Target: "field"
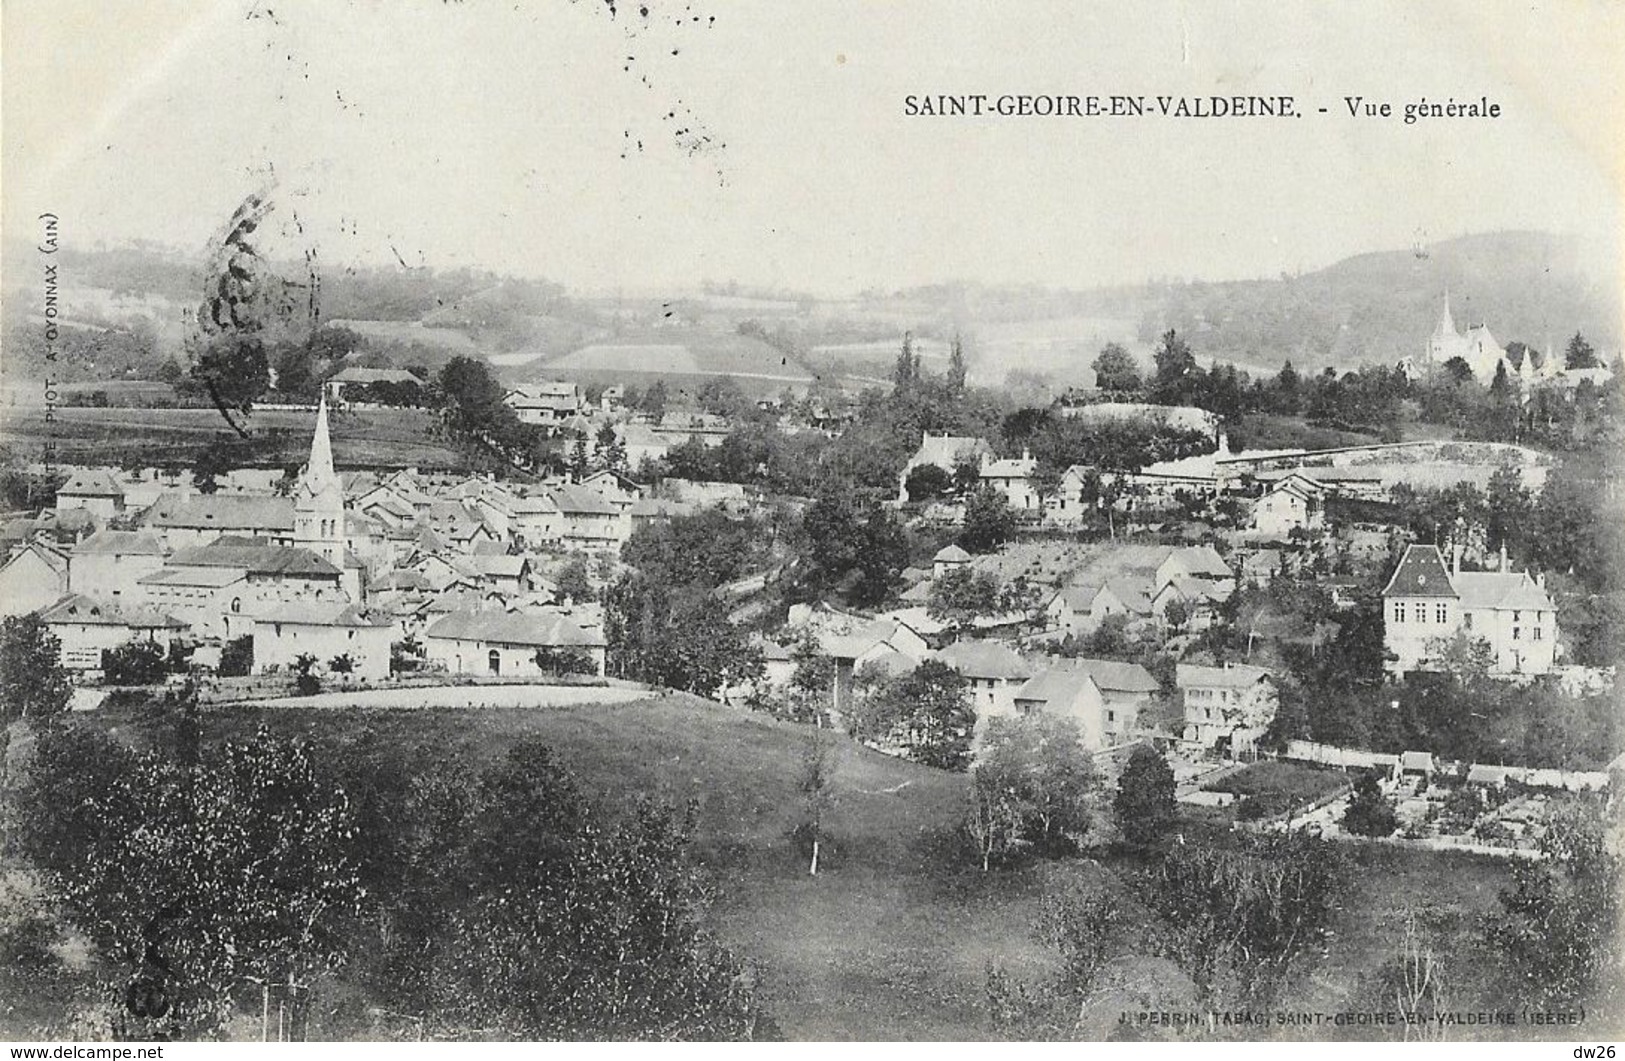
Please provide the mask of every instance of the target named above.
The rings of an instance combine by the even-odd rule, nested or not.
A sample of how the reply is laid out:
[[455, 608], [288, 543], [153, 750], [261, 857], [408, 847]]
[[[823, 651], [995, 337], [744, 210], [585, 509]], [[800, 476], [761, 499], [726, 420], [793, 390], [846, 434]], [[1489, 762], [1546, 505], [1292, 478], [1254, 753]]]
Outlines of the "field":
[[[807, 737], [806, 729], [682, 695], [629, 704], [564, 706], [539, 710], [231, 709], [209, 719], [209, 739], [247, 733], [259, 724], [312, 741], [319, 758], [343, 756], [362, 732], [376, 736], [369, 749], [422, 748], [481, 761], [500, 755], [515, 738], [534, 734], [553, 746], [591, 794], [615, 807], [644, 792], [699, 806], [693, 855], [717, 881], [709, 916], [721, 937], [756, 966], [762, 991], [786, 1035], [799, 1039], [983, 1039], [991, 1035], [985, 996], [985, 965], [995, 959], [1016, 977], [1035, 982], [1054, 968], [1054, 955], [1034, 941], [1031, 928], [1047, 878], [1067, 867], [1051, 864], [985, 875], [973, 868], [953, 836], [963, 807], [964, 778], [882, 756], [843, 741], [837, 745], [832, 847], [819, 875], [811, 878], [787, 839], [800, 806], [796, 782]], [[1476, 858], [1351, 847], [1350, 888], [1335, 921], [1328, 952], [1289, 1002], [1292, 1007], [1333, 1012], [1365, 991], [1372, 972], [1391, 957], [1408, 909], [1437, 931], [1454, 977], [1453, 1000], [1463, 1008], [1482, 1000], [1486, 961], [1476, 942], [1476, 921], [1506, 881], [1502, 863]], [[115, 715], [107, 720], [128, 738], [141, 739], [144, 723]], [[1115, 873], [1134, 867], [1121, 855], [1102, 854], [1101, 865]]]
[[[202, 448], [229, 427], [214, 408], [58, 408], [51, 423], [46, 421], [44, 408], [19, 405], [0, 412], [0, 440], [24, 461], [42, 460], [47, 439], [55, 443], [55, 463], [190, 465]], [[466, 460], [459, 451], [433, 438], [434, 417], [420, 410], [352, 410], [333, 413], [331, 427], [336, 462], [341, 466], [462, 468]], [[263, 461], [269, 464], [301, 464], [308, 456], [314, 414], [306, 410], [264, 409], [254, 412], [246, 424], [253, 435], [264, 442]]]

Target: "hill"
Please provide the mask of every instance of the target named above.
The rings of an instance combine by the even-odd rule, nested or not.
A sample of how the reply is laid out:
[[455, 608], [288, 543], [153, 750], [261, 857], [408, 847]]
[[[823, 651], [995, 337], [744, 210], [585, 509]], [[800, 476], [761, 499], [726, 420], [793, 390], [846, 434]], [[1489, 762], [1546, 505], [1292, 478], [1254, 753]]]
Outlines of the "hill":
[[1415, 249], [1358, 255], [1314, 272], [1271, 280], [1212, 284], [1198, 283], [1147, 288], [1140, 318], [1140, 340], [1149, 342], [1170, 326], [1186, 334], [1199, 355], [1252, 367], [1274, 368], [1289, 357], [1300, 369], [1351, 368], [1366, 363], [1390, 363], [1417, 353], [1436, 326], [1447, 293], [1457, 326], [1483, 322], [1503, 344], [1515, 340], [1560, 349], [1568, 337], [1581, 330], [1601, 351], [1620, 348], [1620, 293], [1614, 277], [1588, 274], [1575, 242], [1539, 232], [1499, 232], [1466, 236]]
[[[482, 766], [525, 735], [545, 739], [589, 793], [610, 807], [625, 807], [644, 793], [698, 805], [693, 856], [711, 870], [716, 885], [709, 917], [722, 940], [755, 965], [761, 989], [784, 1032], [793, 1039], [984, 1039], [992, 1033], [986, 997], [986, 965], [991, 959], [1019, 979], [1034, 982], [1056, 970], [1056, 955], [1034, 937], [1040, 897], [1060, 874], [1130, 873], [1141, 866], [1131, 855], [1099, 850], [1096, 859], [980, 874], [954, 839], [963, 808], [965, 778], [879, 755], [837, 736], [828, 860], [813, 878], [787, 838], [801, 804], [798, 783], [808, 729], [681, 694], [619, 705], [477, 710], [233, 708], [205, 716], [205, 741], [249, 734], [259, 725], [312, 742], [319, 765], [404, 771], [428, 755]], [[1285, 1007], [1334, 1012], [1353, 1003], [1353, 993], [1391, 957], [1409, 908], [1443, 925], [1473, 925], [1507, 880], [1505, 865], [1478, 857], [1359, 847], [1349, 850], [1351, 887], [1340, 907], [1329, 952]], [[1475, 933], [1461, 931], [1441, 943], [1444, 966], [1458, 971], [1461, 1000], [1477, 999], [1486, 962]], [[128, 740], [168, 742], [168, 728], [144, 713], [112, 712], [98, 718]], [[1326, 1029], [1302, 1028], [1301, 1037], [1325, 1038]], [[1184, 828], [1193, 837], [1204, 827], [1192, 820]]]

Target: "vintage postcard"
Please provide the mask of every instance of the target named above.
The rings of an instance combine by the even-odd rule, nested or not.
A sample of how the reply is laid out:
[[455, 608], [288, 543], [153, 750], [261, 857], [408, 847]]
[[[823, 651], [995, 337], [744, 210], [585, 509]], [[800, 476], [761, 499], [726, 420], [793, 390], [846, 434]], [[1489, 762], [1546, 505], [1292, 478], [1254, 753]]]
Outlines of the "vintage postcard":
[[83, 1042], [1006, 1041], [1545, 1044], [1560, 1056], [1611, 1058], [1625, 1020], [1622, 953], [1625, 339], [1625, 6], [1597, 1], [1194, 3], [1183, 0], [742, 4], [708, 0], [5, 0], [0, 235], [0, 1040], [59, 1059]]

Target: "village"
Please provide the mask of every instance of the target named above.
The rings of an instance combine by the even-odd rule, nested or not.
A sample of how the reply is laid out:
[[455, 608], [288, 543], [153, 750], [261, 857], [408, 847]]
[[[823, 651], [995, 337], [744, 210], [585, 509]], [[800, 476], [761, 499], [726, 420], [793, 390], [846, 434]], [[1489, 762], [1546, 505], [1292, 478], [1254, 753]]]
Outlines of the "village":
[[[1358, 766], [1381, 774], [1393, 840], [1441, 837], [1470, 849], [1532, 852], [1541, 826], [1509, 828], [1485, 806], [1446, 833], [1415, 809], [1415, 780], [1525, 791], [1602, 789], [1622, 763], [1578, 735], [1592, 753], [1546, 763], [1506, 752], [1537, 719], [1498, 720], [1497, 763], [1475, 762], [1463, 741], [1304, 720], [1304, 703], [1327, 692], [1308, 684], [1363, 612], [1379, 618], [1380, 640], [1342, 674], [1396, 709], [1408, 675], [1449, 673], [1594, 704], [1611, 693], [1614, 668], [1574, 656], [1545, 572], [1493, 513], [1434, 520], [1425, 534], [1400, 504], [1460, 483], [1531, 506], [1558, 464], [1551, 452], [1509, 442], [1427, 438], [1310, 448], [1231, 448], [1222, 416], [1196, 405], [1148, 401], [1120, 382], [1017, 414], [1098, 443], [1126, 433], [1153, 444], [1146, 460], [1066, 464], [1033, 456], [1043, 438], [922, 431], [874, 516], [907, 535], [892, 568], [861, 594], [836, 579], [817, 592], [774, 596], [808, 561], [791, 546], [741, 548], [702, 595], [728, 619], [706, 666], [663, 671], [637, 663], [664, 649], [615, 589], [655, 563], [693, 563], [692, 535], [810, 521], [823, 500], [774, 494], [755, 473], [720, 481], [673, 474], [741, 446], [742, 427], [830, 444], [860, 415], [852, 399], [784, 391], [751, 402], [712, 379], [708, 395], [733, 398], [732, 420], [712, 401], [627, 404], [627, 387], [541, 378], [502, 391], [502, 417], [554, 445], [553, 472], [519, 475], [337, 466], [332, 435], [355, 411], [418, 403], [426, 382], [406, 371], [334, 366], [309, 410], [309, 454], [299, 468], [60, 467], [51, 504], [5, 523], [0, 609], [39, 619], [87, 710], [129, 687], [207, 675], [207, 698], [224, 704], [337, 690], [396, 690], [403, 705], [436, 686], [674, 685], [727, 704], [831, 725], [886, 753], [910, 757], [921, 723], [906, 705], [878, 723], [871, 703], [931, 662], [952, 672], [968, 713], [952, 722], [974, 763], [993, 719], [1064, 718], [1109, 782], [1139, 746], [1167, 755], [1186, 806], [1215, 813], [1283, 763], [1335, 765], [1329, 785], [1251, 800], [1237, 825], [1288, 827], [1312, 816], [1334, 835]], [[1481, 325], [1458, 334], [1447, 306], [1422, 355], [1401, 359], [1393, 373], [1407, 383], [1456, 370], [1531, 395], [1618, 388], [1605, 366], [1563, 369], [1561, 356], [1501, 348]], [[904, 336], [892, 401], [927, 384]], [[1096, 375], [1126, 371], [1120, 357], [1103, 356]], [[1323, 738], [1340, 730], [1357, 735], [1343, 747]]]

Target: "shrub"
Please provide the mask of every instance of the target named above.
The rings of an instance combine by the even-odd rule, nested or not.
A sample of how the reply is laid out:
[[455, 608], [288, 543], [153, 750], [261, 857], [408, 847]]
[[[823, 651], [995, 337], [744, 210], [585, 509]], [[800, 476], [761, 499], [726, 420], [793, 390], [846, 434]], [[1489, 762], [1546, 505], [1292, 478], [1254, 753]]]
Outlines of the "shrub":
[[104, 650], [102, 658], [102, 668], [108, 682], [117, 685], [147, 685], [162, 682], [169, 669], [164, 648], [150, 640], [136, 639], [115, 648]]
[[1342, 817], [1341, 826], [1352, 834], [1369, 837], [1390, 837], [1398, 827], [1397, 815], [1387, 799], [1382, 792], [1377, 777], [1370, 773], [1364, 773], [1354, 782], [1354, 794]]
[[222, 648], [218, 672], [221, 677], [239, 677], [249, 675], [253, 668], [253, 637], [246, 635], [226, 643]]

